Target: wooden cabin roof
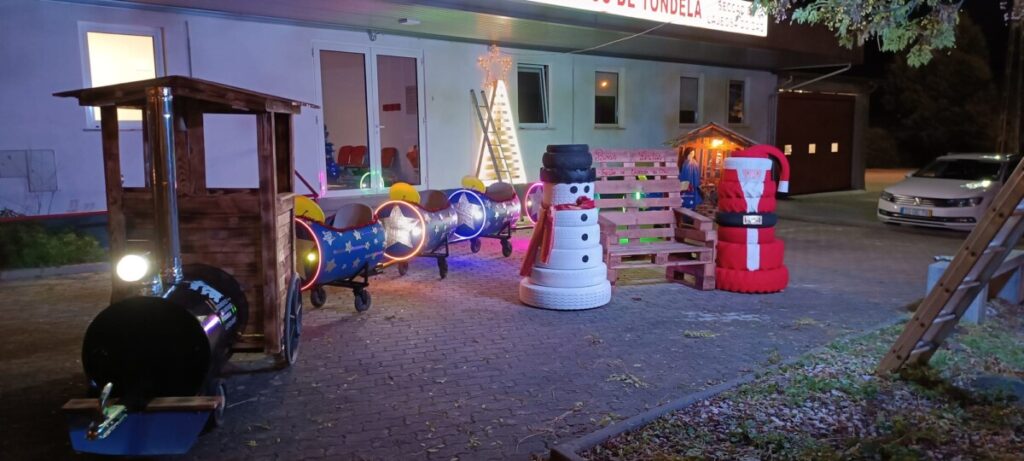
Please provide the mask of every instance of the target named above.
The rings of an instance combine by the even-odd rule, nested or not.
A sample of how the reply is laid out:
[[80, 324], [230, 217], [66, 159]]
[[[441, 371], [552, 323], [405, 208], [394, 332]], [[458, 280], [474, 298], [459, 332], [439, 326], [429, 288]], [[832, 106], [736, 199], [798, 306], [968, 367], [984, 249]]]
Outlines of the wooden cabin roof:
[[74, 97], [78, 99], [81, 106], [113, 106], [129, 108], [145, 108], [147, 88], [155, 87], [170, 87], [174, 96], [204, 102], [200, 111], [208, 113], [283, 113], [298, 114], [303, 106], [317, 109], [316, 105], [257, 92], [205, 80], [181, 76], [168, 76], [158, 78], [92, 88], [87, 88], [56, 93], [53, 95], [60, 97]]
[[723, 137], [734, 143], [743, 147], [748, 147], [758, 144], [758, 142], [732, 130], [717, 124], [713, 122], [709, 122], [686, 133], [676, 137], [669, 141], [669, 145], [678, 146], [688, 142], [707, 137]]

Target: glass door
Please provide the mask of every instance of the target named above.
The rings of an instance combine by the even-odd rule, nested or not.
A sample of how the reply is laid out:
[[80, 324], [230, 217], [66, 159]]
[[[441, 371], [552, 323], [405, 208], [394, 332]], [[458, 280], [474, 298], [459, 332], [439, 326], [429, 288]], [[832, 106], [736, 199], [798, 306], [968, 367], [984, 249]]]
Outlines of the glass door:
[[321, 172], [328, 196], [341, 196], [384, 193], [394, 182], [404, 182], [417, 186], [424, 185], [423, 173], [420, 167], [424, 152], [421, 142], [424, 127], [422, 113], [422, 74], [420, 53], [398, 50], [343, 46], [334, 44], [317, 44], [314, 49], [315, 66], [318, 71], [319, 102], [323, 112], [324, 152]]

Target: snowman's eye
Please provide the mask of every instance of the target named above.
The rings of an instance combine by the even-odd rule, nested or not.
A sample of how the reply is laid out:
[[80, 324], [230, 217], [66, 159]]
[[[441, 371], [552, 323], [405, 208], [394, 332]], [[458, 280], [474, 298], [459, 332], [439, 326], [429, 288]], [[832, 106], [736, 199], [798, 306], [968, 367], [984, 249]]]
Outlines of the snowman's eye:
[[574, 194], [578, 192], [578, 188], [577, 186], [573, 186], [570, 188], [570, 192]]

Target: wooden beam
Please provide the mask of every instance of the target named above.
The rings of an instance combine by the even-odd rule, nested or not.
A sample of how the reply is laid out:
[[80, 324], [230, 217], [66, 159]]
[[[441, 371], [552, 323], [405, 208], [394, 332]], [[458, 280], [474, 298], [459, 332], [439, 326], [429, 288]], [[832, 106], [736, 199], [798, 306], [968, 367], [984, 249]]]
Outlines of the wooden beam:
[[119, 150], [119, 122], [116, 106], [103, 106], [101, 110], [101, 125], [103, 158], [105, 185], [107, 201], [108, 219], [107, 223], [111, 257], [113, 261], [111, 268], [112, 282], [111, 303], [118, 301], [127, 295], [125, 284], [118, 278], [115, 272], [117, 259], [124, 255], [126, 244], [126, 236], [125, 219], [123, 211], [123, 189]]
[[257, 146], [259, 179], [260, 229], [260, 251], [261, 255], [259, 267], [262, 274], [264, 287], [262, 299], [257, 301], [262, 303], [263, 318], [249, 320], [254, 321], [262, 320], [265, 341], [264, 352], [275, 355], [281, 351], [283, 330], [284, 303], [278, 299], [277, 248], [277, 183], [274, 135], [275, 131], [273, 114], [266, 113], [257, 115]]

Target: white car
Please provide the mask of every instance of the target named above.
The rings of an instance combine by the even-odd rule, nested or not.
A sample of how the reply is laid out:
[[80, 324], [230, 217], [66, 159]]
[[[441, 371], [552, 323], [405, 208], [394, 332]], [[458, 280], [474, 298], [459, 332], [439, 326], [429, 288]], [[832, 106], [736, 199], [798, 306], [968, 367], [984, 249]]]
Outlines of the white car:
[[986, 208], [1022, 157], [1017, 155], [979, 154], [949, 154], [937, 158], [923, 168], [907, 175], [906, 179], [884, 189], [878, 201], [877, 217], [883, 222], [893, 224], [906, 224], [962, 230], [971, 230], [981, 218]]

